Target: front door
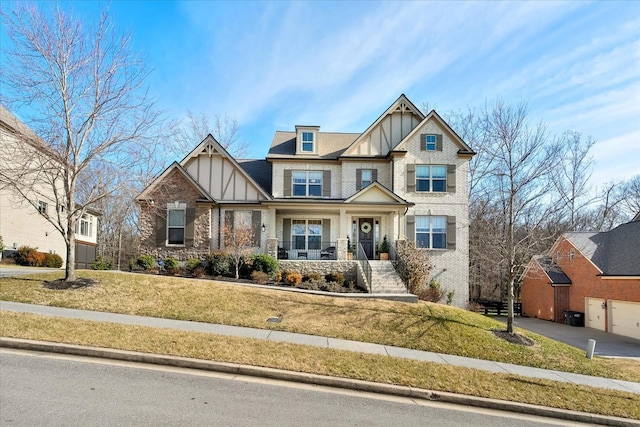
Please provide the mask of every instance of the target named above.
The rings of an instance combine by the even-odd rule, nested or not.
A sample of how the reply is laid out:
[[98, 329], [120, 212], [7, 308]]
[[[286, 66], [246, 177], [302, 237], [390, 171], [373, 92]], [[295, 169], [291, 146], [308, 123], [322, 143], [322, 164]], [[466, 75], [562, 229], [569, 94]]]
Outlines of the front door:
[[360, 244], [361, 244], [368, 259], [373, 259], [374, 251], [373, 244], [374, 246], [374, 224], [372, 218], [359, 218], [359, 231], [358, 235]]

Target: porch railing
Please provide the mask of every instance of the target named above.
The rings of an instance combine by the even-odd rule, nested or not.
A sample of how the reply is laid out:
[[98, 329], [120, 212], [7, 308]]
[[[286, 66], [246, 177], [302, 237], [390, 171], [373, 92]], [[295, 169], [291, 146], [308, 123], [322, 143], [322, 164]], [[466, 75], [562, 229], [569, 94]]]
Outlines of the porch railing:
[[337, 246], [336, 242], [322, 242], [319, 246], [302, 248], [303, 247], [297, 247], [291, 242], [279, 242], [278, 251], [278, 259], [301, 260], [337, 260]]
[[361, 243], [359, 241], [357, 244], [357, 258], [360, 262], [367, 280], [370, 294], [372, 291], [371, 287], [372, 287], [371, 279], [372, 275], [372, 270], [367, 256]]

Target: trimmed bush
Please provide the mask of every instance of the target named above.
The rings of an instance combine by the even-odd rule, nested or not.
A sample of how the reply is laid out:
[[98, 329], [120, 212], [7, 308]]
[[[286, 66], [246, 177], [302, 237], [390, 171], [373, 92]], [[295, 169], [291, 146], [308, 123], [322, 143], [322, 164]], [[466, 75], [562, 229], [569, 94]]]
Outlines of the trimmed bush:
[[270, 276], [272, 276], [278, 268], [278, 263], [276, 259], [271, 256], [267, 254], [257, 254], [252, 256], [252, 271], [258, 271], [263, 272]]
[[55, 268], [59, 268], [63, 266], [63, 261], [60, 255], [56, 254], [44, 253], [44, 259], [42, 263], [43, 268], [44, 267]]
[[157, 263], [156, 258], [151, 255], [142, 255], [137, 258], [136, 262], [138, 266], [144, 270], [150, 270], [156, 268]]
[[269, 275], [267, 273], [260, 271], [253, 271], [250, 276], [252, 280], [258, 284], [263, 285], [267, 283], [269, 279]]
[[172, 257], [168, 257], [163, 260], [163, 267], [168, 273], [173, 274], [177, 274], [180, 270], [179, 264], [177, 260]]
[[112, 261], [104, 258], [103, 257], [102, 255], [98, 255], [96, 259], [92, 264], [91, 268], [94, 270], [111, 270], [112, 266]]
[[321, 274], [317, 273], [309, 273], [308, 275], [304, 275], [302, 279], [303, 282], [307, 282], [314, 281], [318, 282], [323, 281]]
[[208, 255], [207, 258], [208, 265], [207, 267], [209, 275], [218, 276], [232, 276], [231, 270], [232, 264], [230, 256], [226, 253], [221, 251], [217, 251]]
[[300, 273], [291, 271], [285, 271], [284, 276], [284, 281], [290, 285], [294, 286], [298, 286], [302, 281], [302, 276]]
[[201, 260], [196, 258], [191, 258], [193, 259], [188, 259], [185, 263], [185, 268], [186, 272], [190, 274], [194, 274], [194, 272], [197, 268], [202, 267], [203, 267], [202, 264]]
[[336, 282], [342, 286], [343, 285], [345, 281], [345, 277], [343, 273], [337, 272], [333, 272], [326, 274], [324, 277], [325, 281], [330, 282]]
[[44, 256], [38, 256], [37, 248], [26, 246], [20, 246], [17, 250], [15, 256], [15, 260], [18, 265], [27, 266], [40, 266], [43, 260]]

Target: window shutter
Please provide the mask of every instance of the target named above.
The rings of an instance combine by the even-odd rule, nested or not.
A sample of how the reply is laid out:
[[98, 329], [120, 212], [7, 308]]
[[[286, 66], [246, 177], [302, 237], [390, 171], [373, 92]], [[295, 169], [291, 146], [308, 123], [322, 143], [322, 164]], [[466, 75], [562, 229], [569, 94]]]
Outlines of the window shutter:
[[456, 189], [456, 165], [447, 165], [447, 192], [455, 193]]
[[323, 220], [322, 241], [323, 239], [322, 246], [324, 248], [330, 245], [330, 223], [331, 223], [330, 219], [325, 219]]
[[359, 191], [362, 187], [362, 169], [356, 169], [356, 190]]
[[160, 215], [156, 215], [156, 225], [155, 236], [156, 246], [160, 247], [161, 246], [166, 246], [167, 236], [166, 219]]
[[291, 220], [290, 218], [286, 218], [284, 219], [283, 220], [283, 239], [282, 246], [286, 249], [290, 249], [291, 231]]
[[232, 233], [234, 229], [234, 211], [227, 210], [226, 212], [225, 210], [225, 223], [223, 227], [226, 228], [228, 225], [230, 230]]
[[443, 151], [443, 135], [441, 134], [436, 134], [436, 151]]
[[261, 239], [261, 225], [262, 217], [261, 219], [262, 212], [255, 209], [252, 213], [252, 222], [253, 242], [253, 246], [260, 247]]
[[292, 172], [290, 169], [286, 169], [285, 171], [284, 169], [284, 184], [283, 193], [284, 197], [289, 197], [291, 196], [292, 188]]
[[415, 164], [408, 164], [407, 166], [406, 181], [406, 191], [409, 192], [415, 192], [416, 185], [415, 170]]
[[447, 216], [447, 233], [446, 237], [447, 243], [447, 249], [456, 250], [456, 220], [455, 216]]
[[186, 211], [185, 235], [185, 246], [190, 247], [194, 247], [195, 227], [194, 225], [195, 221], [195, 214], [196, 208], [187, 208]]
[[377, 181], [377, 174], [378, 170], [377, 169], [373, 169], [372, 172], [372, 181]]
[[407, 239], [410, 241], [415, 241], [415, 216], [413, 215], [407, 215], [406, 218], [406, 231]]
[[329, 170], [324, 170], [323, 173], [323, 197], [331, 197], [331, 171]]
[[420, 137], [420, 147], [421, 151], [425, 151], [427, 150], [426, 143], [426, 134], [421, 134]]

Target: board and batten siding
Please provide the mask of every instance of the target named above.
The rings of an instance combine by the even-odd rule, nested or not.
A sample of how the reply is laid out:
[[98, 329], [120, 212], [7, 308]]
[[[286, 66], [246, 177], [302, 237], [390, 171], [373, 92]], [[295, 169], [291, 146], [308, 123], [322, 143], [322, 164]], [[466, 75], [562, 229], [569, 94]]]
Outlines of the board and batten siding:
[[220, 155], [201, 155], [191, 160], [184, 166], [188, 173], [217, 201], [225, 201], [229, 200], [238, 201], [249, 201], [264, 200], [264, 197], [255, 185], [245, 177], [244, 172], [228, 159]]

